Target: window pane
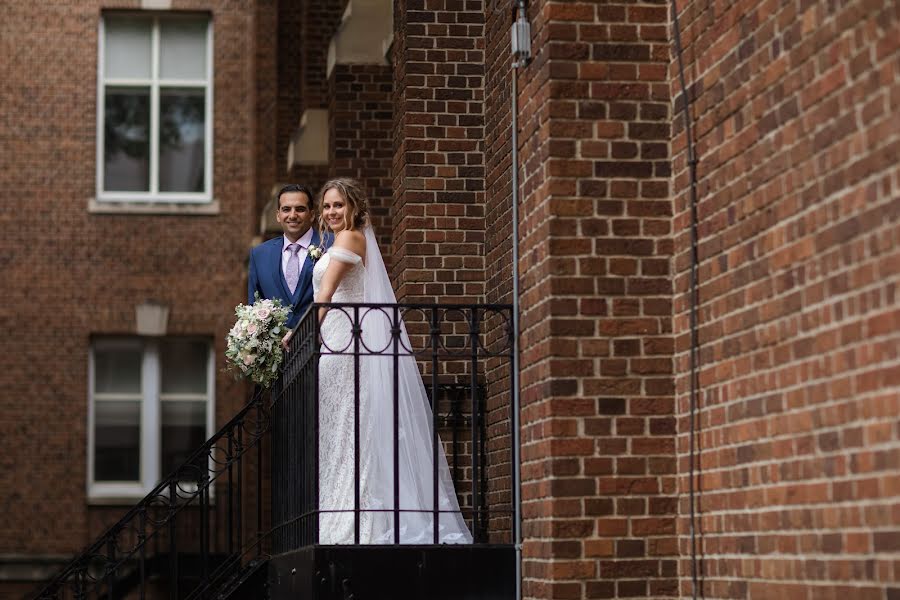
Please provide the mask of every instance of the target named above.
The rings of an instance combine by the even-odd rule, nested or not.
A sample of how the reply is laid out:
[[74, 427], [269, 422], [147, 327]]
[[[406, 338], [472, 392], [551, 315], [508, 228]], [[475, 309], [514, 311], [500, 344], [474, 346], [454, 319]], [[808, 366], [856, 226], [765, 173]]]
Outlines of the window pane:
[[105, 164], [104, 171], [104, 189], [108, 191], [149, 191], [149, 140], [150, 118], [150, 96], [148, 88], [107, 88], [105, 102], [104, 153]]
[[[206, 440], [206, 402], [164, 401], [161, 410], [162, 416], [161, 465], [162, 471], [161, 476], [168, 475], [185, 462]], [[207, 467], [205, 455], [196, 462], [201, 474]], [[189, 480], [196, 474], [191, 470]]]
[[160, 90], [160, 135], [159, 190], [165, 192], [204, 192], [205, 128], [205, 91], [201, 89], [189, 89], [168, 88]]
[[97, 401], [95, 405], [95, 434], [94, 438], [95, 452], [94, 476], [96, 481], [139, 481], [140, 475], [140, 403], [125, 401]]
[[125, 17], [108, 17], [104, 20], [105, 36], [105, 50], [104, 54], [105, 74], [107, 78], [140, 78], [147, 79], [151, 77], [151, 20]]
[[96, 350], [94, 355], [95, 381], [95, 391], [99, 393], [116, 393], [139, 394], [141, 390], [141, 363], [142, 359], [140, 351], [124, 349], [108, 349], [106, 350]]
[[206, 54], [207, 46], [206, 42], [207, 20], [194, 20], [176, 19], [174, 20], [163, 20], [160, 24], [160, 77], [164, 79], [206, 79]]
[[162, 347], [162, 394], [177, 394], [186, 393], [205, 394], [207, 390], [207, 370], [208, 346], [205, 342], [189, 341], [166, 341]]

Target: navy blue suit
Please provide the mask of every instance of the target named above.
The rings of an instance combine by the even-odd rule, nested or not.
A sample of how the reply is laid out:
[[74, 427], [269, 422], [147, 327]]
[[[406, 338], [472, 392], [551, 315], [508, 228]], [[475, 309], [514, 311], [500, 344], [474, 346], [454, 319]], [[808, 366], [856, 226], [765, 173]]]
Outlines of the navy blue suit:
[[[284, 236], [278, 236], [251, 249], [249, 260], [248, 295], [248, 303], [254, 302], [256, 292], [263, 299], [280, 299], [284, 306], [293, 307], [286, 326], [293, 329], [313, 300], [312, 274], [314, 261], [301, 253], [302, 265], [298, 284], [293, 295], [291, 294], [282, 270], [282, 255], [284, 244]], [[311, 245], [317, 246], [321, 243], [318, 233], [314, 229]]]

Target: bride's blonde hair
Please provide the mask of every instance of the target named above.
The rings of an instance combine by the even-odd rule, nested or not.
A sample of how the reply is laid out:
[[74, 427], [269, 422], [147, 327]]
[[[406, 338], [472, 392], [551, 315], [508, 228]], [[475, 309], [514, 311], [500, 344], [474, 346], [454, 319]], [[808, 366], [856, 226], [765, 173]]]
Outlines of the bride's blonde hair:
[[324, 218], [324, 212], [321, 208], [324, 204], [324, 197], [327, 191], [335, 189], [346, 203], [347, 207], [344, 225], [344, 229], [362, 229], [368, 221], [368, 201], [362, 187], [358, 181], [350, 178], [334, 178], [325, 183], [321, 190], [319, 197], [319, 228], [322, 233], [330, 230]]

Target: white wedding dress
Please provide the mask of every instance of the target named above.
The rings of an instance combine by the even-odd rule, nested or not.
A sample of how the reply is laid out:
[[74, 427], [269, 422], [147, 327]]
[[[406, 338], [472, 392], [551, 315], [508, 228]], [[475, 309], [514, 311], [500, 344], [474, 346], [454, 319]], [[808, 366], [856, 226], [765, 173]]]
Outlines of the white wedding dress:
[[[361, 330], [359, 368], [360, 428], [360, 544], [430, 544], [434, 542], [433, 502], [432, 415], [414, 357], [407, 354], [399, 358], [397, 401], [399, 413], [399, 508], [403, 511], [400, 516], [399, 539], [395, 539], [393, 454], [394, 362], [392, 355], [385, 356], [380, 351], [393, 349], [390, 318], [394, 311], [358, 309]], [[319, 544], [353, 544], [355, 523], [354, 414], [355, 376], [353, 327], [354, 309], [332, 308], [321, 324], [322, 345], [319, 367]], [[333, 246], [316, 262], [313, 272], [314, 291], [317, 295], [331, 259], [353, 264], [333, 294], [332, 303], [358, 303], [397, 304], [372, 229], [366, 228], [368, 266], [356, 254]], [[471, 543], [472, 537], [461, 515], [443, 449], [438, 444], [438, 543]], [[405, 328], [401, 327], [400, 347], [410, 348]]]

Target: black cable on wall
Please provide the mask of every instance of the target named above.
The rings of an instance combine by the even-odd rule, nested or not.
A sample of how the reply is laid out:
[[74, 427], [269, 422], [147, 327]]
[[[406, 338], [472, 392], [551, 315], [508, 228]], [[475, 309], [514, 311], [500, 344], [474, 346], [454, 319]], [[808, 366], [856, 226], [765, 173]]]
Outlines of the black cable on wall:
[[690, 181], [690, 229], [691, 251], [690, 284], [690, 403], [689, 416], [690, 420], [689, 433], [689, 514], [691, 557], [692, 599], [696, 600], [698, 596], [699, 580], [697, 552], [695, 487], [696, 455], [695, 457], [696, 413], [698, 408], [699, 378], [699, 344], [698, 321], [699, 290], [698, 275], [699, 258], [698, 247], [697, 176], [697, 158], [691, 129], [690, 100], [685, 78], [677, 8], [675, 0], [671, 0], [674, 41], [679, 70], [679, 77], [682, 94], [682, 100]]

